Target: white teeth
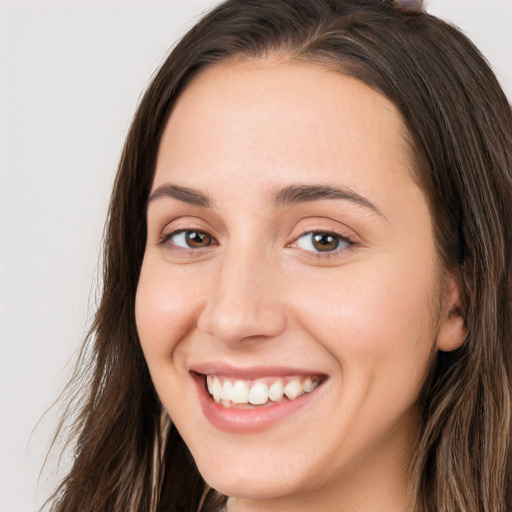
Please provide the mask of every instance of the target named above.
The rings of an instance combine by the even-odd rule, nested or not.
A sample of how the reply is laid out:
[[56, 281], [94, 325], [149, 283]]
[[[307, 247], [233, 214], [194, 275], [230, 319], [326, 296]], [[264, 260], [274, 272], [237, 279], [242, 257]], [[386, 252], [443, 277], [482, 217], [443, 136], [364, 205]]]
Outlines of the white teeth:
[[304, 393], [304, 390], [301, 384], [298, 380], [293, 380], [291, 381], [285, 385], [284, 389], [284, 393], [288, 399], [292, 400], [296, 398]]
[[309, 377], [307, 377], [302, 384], [302, 386], [304, 390], [304, 392], [308, 393], [312, 391], [314, 388], [313, 382], [311, 378]]
[[283, 384], [281, 380], [278, 380], [271, 385], [269, 389], [268, 395], [271, 401], [277, 402], [281, 400], [283, 396], [284, 391], [283, 390]]
[[302, 395], [313, 391], [319, 384], [319, 379], [312, 377], [276, 378], [270, 385], [265, 382], [259, 381], [255, 382], [250, 385], [247, 381], [241, 380], [237, 380], [233, 382], [227, 379], [210, 374], [206, 376], [206, 383], [208, 391], [213, 398], [218, 403], [223, 402], [225, 406], [229, 403], [244, 405], [263, 405], [269, 402], [282, 402], [284, 395], [289, 400], [293, 400]]
[[308, 393], [312, 391], [318, 386], [319, 382], [317, 381], [311, 381], [311, 383], [312, 384], [308, 385], [308, 389], [305, 388], [307, 387], [303, 384], [305, 393]]
[[231, 382], [229, 381], [225, 381], [222, 387], [221, 398], [222, 400], [227, 401], [232, 401], [233, 399], [233, 386]]
[[249, 387], [245, 381], [238, 380], [234, 383], [233, 388], [233, 393], [232, 402], [236, 404], [247, 404], [249, 400]]
[[260, 405], [265, 404], [268, 400], [269, 395], [269, 391], [268, 386], [264, 383], [259, 383], [252, 386], [250, 390], [249, 397], [249, 402], [253, 405]]
[[208, 375], [207, 376], [207, 388], [209, 392], [209, 393], [213, 395], [213, 386], [214, 376], [210, 374]]
[[212, 390], [211, 394], [212, 394], [214, 399], [217, 403], [221, 401], [222, 386], [218, 377], [214, 377], [213, 379], [212, 386]]

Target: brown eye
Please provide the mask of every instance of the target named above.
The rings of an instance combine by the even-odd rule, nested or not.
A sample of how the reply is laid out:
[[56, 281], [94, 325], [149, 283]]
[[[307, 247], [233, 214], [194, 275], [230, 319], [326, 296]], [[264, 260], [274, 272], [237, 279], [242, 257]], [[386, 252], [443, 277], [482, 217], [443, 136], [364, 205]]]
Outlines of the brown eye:
[[185, 238], [187, 246], [191, 248], [200, 248], [209, 246], [211, 244], [211, 240], [210, 236], [205, 233], [196, 231], [185, 231]]
[[297, 239], [296, 246], [304, 250], [315, 253], [335, 253], [339, 250], [352, 246], [354, 244], [348, 239], [335, 233], [327, 232], [315, 231], [313, 232], [306, 233]]
[[208, 234], [204, 232], [192, 230], [178, 230], [165, 237], [163, 244], [167, 244], [167, 240], [171, 246], [175, 246], [185, 249], [198, 249], [207, 247], [213, 244], [213, 238]]
[[333, 251], [337, 249], [339, 244], [339, 238], [328, 233], [313, 233], [312, 238], [312, 244], [315, 249], [320, 252], [324, 252]]

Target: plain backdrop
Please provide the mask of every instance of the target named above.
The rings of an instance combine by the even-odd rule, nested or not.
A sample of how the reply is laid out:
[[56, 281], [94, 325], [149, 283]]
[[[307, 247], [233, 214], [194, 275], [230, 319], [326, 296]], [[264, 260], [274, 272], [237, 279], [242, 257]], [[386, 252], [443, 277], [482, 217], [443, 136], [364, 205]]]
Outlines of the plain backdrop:
[[[211, 0], [127, 1], [10, 1], [0, 2], [0, 344], [0, 512], [29, 512], [37, 510], [59, 477], [53, 458], [37, 480], [59, 414], [56, 407], [45, 413], [57, 397], [70, 374], [72, 360], [94, 312], [96, 276], [102, 230], [112, 181], [125, 134], [142, 91], [170, 48], [204, 9], [214, 4]], [[463, 28], [489, 59], [512, 101], [512, 0], [430, 0], [429, 11], [446, 18]]]

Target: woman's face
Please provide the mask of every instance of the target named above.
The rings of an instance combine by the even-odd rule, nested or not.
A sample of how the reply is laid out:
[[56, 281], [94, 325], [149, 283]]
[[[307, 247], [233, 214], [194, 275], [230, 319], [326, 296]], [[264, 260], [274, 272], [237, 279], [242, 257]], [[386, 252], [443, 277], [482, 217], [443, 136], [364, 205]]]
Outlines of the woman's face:
[[438, 333], [448, 329], [451, 316], [444, 312], [454, 292], [443, 300], [435, 262], [435, 242], [426, 198], [413, 180], [401, 120], [393, 104], [358, 80], [311, 65], [271, 62], [221, 64], [202, 72], [179, 97], [162, 136], [147, 215], [148, 239], [137, 293], [136, 318], [140, 339], [156, 390], [208, 483], [226, 495], [239, 497], [228, 504], [248, 506], [247, 510], [289, 510], [333, 510], [332, 503], [380, 503], [374, 510], [396, 509], [403, 502], [417, 414], [414, 405], [434, 351], [438, 348]]

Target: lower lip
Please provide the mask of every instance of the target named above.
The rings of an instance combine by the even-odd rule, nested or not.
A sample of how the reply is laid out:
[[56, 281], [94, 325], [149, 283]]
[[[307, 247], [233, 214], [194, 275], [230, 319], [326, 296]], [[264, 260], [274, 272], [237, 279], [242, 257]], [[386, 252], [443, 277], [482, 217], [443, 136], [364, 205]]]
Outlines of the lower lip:
[[317, 386], [312, 392], [306, 393], [295, 399], [290, 401], [286, 401], [270, 406], [262, 406], [246, 409], [234, 407], [226, 407], [214, 401], [205, 388], [204, 377], [194, 376], [200, 403], [203, 413], [210, 423], [217, 428], [224, 431], [236, 433], [248, 433], [262, 431], [293, 414], [307, 405], [314, 399], [322, 385]]

